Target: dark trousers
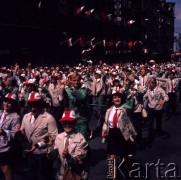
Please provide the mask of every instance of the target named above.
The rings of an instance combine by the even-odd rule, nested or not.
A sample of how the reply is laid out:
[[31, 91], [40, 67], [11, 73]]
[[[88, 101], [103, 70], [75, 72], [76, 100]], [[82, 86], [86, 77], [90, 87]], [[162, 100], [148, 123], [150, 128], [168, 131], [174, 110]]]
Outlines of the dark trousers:
[[125, 140], [123, 135], [119, 128], [110, 128], [109, 130], [109, 134], [107, 138], [107, 153], [110, 155], [115, 155], [121, 157], [119, 158], [127, 157], [127, 155], [131, 154], [135, 154], [136, 152], [136, 147], [134, 143], [133, 144], [129, 138], [127, 141]]
[[175, 93], [168, 93], [169, 99], [168, 103], [167, 101], [166, 109], [167, 117], [171, 116], [170, 115], [175, 113], [176, 112], [176, 108], [177, 94]]
[[156, 120], [156, 129], [157, 133], [161, 133], [162, 129], [162, 110], [160, 110], [148, 109], [148, 137], [150, 141], [152, 141], [154, 137], [154, 120]]
[[33, 155], [35, 154], [30, 154], [28, 158], [28, 168], [27, 180], [54, 180], [53, 173], [53, 162], [48, 159], [46, 155], [47, 154], [39, 154]]
[[141, 112], [137, 112], [137, 113], [132, 112], [132, 114], [130, 116], [132, 122], [134, 127], [135, 127], [136, 130], [138, 135], [137, 136], [137, 142], [140, 143], [142, 138], [142, 121], [143, 117], [142, 119], [142, 113]]

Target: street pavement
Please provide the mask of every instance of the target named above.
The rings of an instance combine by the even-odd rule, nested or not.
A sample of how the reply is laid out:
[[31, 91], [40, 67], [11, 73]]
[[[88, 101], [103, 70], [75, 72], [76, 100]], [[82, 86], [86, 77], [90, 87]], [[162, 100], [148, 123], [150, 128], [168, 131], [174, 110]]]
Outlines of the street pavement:
[[[180, 179], [179, 174], [181, 177], [181, 103], [178, 103], [176, 115], [167, 120], [163, 116], [163, 128], [164, 132], [162, 136], [156, 136], [153, 143], [152, 142], [152, 147], [146, 147], [144, 141], [146, 138], [148, 133], [146, 128], [144, 126], [143, 130], [143, 145], [141, 149], [138, 149], [136, 153], [130, 161], [135, 162], [129, 170], [131, 177], [130, 179], [149, 179], [153, 180], [158, 179], [162, 179], [166, 180], [170, 178], [173, 179]], [[97, 133], [93, 133], [93, 138], [89, 142], [91, 150], [90, 171], [89, 176], [89, 180], [107, 180], [107, 170], [106, 145], [102, 143], [101, 133], [99, 132]], [[22, 173], [26, 171], [16, 171], [15, 180], [25, 180], [25, 179]], [[90, 128], [93, 129], [96, 127], [96, 123], [93, 118], [90, 122]], [[18, 166], [25, 170], [27, 164], [24, 162]], [[128, 179], [123, 177], [118, 179]], [[123, 167], [120, 167], [121, 172]], [[0, 175], [0, 180], [3, 178]]]

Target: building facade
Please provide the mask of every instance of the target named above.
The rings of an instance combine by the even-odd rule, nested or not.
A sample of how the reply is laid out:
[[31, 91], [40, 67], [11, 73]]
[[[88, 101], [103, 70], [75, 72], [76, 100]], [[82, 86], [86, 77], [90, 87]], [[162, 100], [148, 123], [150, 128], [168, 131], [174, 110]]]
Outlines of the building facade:
[[174, 36], [174, 42], [173, 51], [174, 53], [181, 52], [181, 33], [175, 33]]
[[4, 1], [0, 2], [0, 53], [0, 60], [10, 59], [12, 61], [21, 61], [23, 64], [29, 61], [33, 61], [40, 64], [53, 62], [62, 64], [75, 62], [76, 63], [86, 59], [91, 59], [96, 62], [101, 59], [110, 62], [138, 61], [137, 62], [147, 61], [151, 58], [160, 59], [162, 62], [168, 59], [173, 51], [174, 33], [174, 11], [175, 3], [170, 3], [165, 0], [76, 0], [44, 0], [46, 1], [36, 0], [33, 1], [27, 0], [27, 2], [15, 0], [12, 6], [9, 6], [8, 1]]

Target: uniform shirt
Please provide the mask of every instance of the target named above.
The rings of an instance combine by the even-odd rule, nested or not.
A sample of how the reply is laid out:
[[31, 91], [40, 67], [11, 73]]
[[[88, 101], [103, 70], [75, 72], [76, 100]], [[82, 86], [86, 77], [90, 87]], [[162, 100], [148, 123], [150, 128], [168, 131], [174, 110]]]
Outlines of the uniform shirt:
[[[6, 132], [6, 136], [0, 135], [0, 153], [3, 152], [7, 152], [11, 147], [15, 145], [16, 144], [12, 143], [13, 140], [16, 132], [19, 131], [20, 127], [20, 116], [15, 112], [7, 113], [4, 111], [0, 111], [0, 128], [4, 130]], [[5, 120], [4, 118], [5, 114], [7, 114]]]
[[92, 92], [91, 92], [93, 96], [104, 95], [106, 94], [106, 78], [105, 80], [106, 75], [105, 77], [102, 73], [101, 78], [97, 79], [93, 76], [92, 78], [91, 89]]
[[145, 76], [140, 76], [140, 83], [142, 87], [145, 87], [146, 80]]
[[64, 100], [63, 99], [63, 97], [59, 95], [61, 94], [61, 93], [59, 88], [57, 84], [55, 85], [52, 83], [51, 82], [48, 88], [48, 90], [52, 98], [52, 103], [54, 107], [56, 107], [60, 106], [60, 101]]
[[[86, 161], [84, 161], [87, 157], [88, 142], [85, 139], [82, 134], [77, 132], [73, 132], [70, 136], [68, 151], [70, 156], [68, 158], [64, 158], [63, 159], [62, 154], [65, 148], [65, 144], [67, 135], [65, 132], [63, 132], [58, 135], [57, 136], [55, 140], [55, 144], [47, 149], [47, 154], [48, 158], [55, 158], [59, 157], [61, 161], [60, 172], [58, 179], [62, 179], [64, 173], [65, 167], [68, 164], [71, 168], [72, 165], [77, 167], [81, 167], [79, 169], [82, 178], [80, 179], [85, 179], [83, 178], [86, 172], [85, 170], [86, 166], [84, 166], [84, 163], [86, 163]], [[58, 151], [58, 155], [57, 153]]]
[[[117, 112], [117, 116], [119, 114], [120, 110], [120, 108], [117, 108], [114, 106], [111, 111], [108, 119], [109, 123], [109, 127], [112, 128], [113, 128], [113, 118], [116, 111], [116, 109], [118, 109]], [[119, 127], [118, 120], [117, 122], [117, 129]]]
[[168, 96], [165, 91], [165, 90], [157, 86], [157, 87], [152, 90], [148, 89], [146, 93], [143, 98], [144, 98], [144, 101], [147, 97], [148, 99], [148, 106], [152, 109], [159, 110], [163, 109], [163, 104], [162, 106], [160, 105], [159, 104], [160, 101], [163, 100], [167, 102], [169, 98], [168, 97]]
[[35, 118], [33, 114], [32, 113], [30, 121], [32, 126], [33, 128], [35, 123]]
[[148, 75], [142, 76], [140, 75], [138, 78], [140, 83], [140, 87], [144, 90], [146, 90], [148, 87], [149, 80], [154, 77], [156, 77], [154, 75], [150, 75], [146, 74]]
[[[24, 130], [29, 143], [34, 144], [38, 143], [42, 144], [42, 139], [50, 134], [54, 140], [58, 132], [57, 125], [55, 120], [53, 116], [47, 112], [46, 111], [42, 111], [42, 113], [38, 116], [34, 122], [34, 126], [32, 126], [31, 122], [32, 112], [25, 114], [23, 118], [21, 126], [21, 130]], [[44, 147], [42, 148], [38, 148], [32, 153], [37, 154], [41, 154], [46, 152], [46, 148]]]
[[8, 113], [4, 111], [1, 117], [0, 122], [0, 127], [1, 127], [5, 117], [5, 115], [6, 117]]
[[[119, 109], [117, 113], [118, 117], [117, 122], [117, 126], [120, 130], [123, 136], [126, 141], [132, 137], [136, 136], [137, 134], [132, 124], [132, 123], [129, 118], [124, 107], [122, 106], [117, 109]], [[102, 129], [103, 131], [107, 131], [107, 132], [109, 136], [109, 129], [112, 127], [112, 123], [108, 122], [111, 121], [111, 122], [113, 121], [113, 117], [115, 112], [115, 106], [111, 106], [106, 112], [105, 119]], [[112, 113], [112, 118], [109, 118], [111, 113]], [[111, 124], [111, 127], [110, 126]]]
[[[166, 93], [173, 93], [177, 91], [179, 83], [180, 80], [181, 82], [181, 78], [174, 78], [171, 82], [171, 79], [169, 78], [156, 78], [157, 80], [162, 82], [163, 83], [164, 82], [165, 89]], [[173, 84], [173, 91], [172, 88], [172, 82]]]

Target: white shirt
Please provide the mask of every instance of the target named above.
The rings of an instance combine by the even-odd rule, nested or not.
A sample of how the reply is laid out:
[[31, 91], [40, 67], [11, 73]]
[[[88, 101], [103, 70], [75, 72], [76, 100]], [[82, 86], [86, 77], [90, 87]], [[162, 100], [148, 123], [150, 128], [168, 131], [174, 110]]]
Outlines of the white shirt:
[[141, 76], [140, 83], [142, 87], [145, 87], [145, 80], [144, 76]]
[[[118, 108], [114, 107], [116, 106], [114, 106], [109, 115], [108, 121], [109, 123], [109, 127], [112, 128], [113, 128], [113, 118], [116, 111], [116, 109], [119, 109], [117, 111], [117, 115], [118, 115], [120, 111], [120, 107]], [[118, 129], [119, 125], [117, 122], [117, 127]]]
[[64, 132], [64, 138], [65, 136], [64, 141], [64, 146], [65, 148], [65, 144], [68, 137], [69, 139], [68, 138], [69, 142], [70, 143], [72, 139], [70, 134], [69, 136], [68, 134]]
[[[174, 89], [174, 80], [173, 79], [171, 80], [170, 78], [170, 87], [169, 92], [171, 93], [175, 92]], [[173, 84], [173, 88], [172, 90], [172, 86]]]
[[31, 120], [30, 121], [33, 127], [34, 127], [35, 122], [35, 118], [33, 114], [32, 113]]

